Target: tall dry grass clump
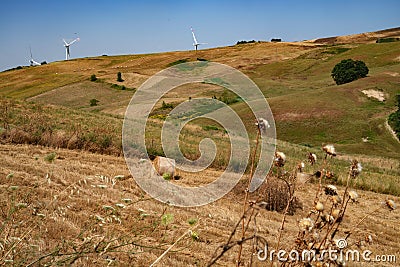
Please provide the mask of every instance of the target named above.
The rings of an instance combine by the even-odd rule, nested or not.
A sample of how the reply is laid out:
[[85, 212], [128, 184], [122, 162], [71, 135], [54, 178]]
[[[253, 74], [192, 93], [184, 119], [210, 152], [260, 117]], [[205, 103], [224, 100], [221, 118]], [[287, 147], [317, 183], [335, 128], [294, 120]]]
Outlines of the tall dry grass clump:
[[121, 122], [115, 119], [88, 113], [86, 114], [80, 114], [66, 108], [46, 106], [18, 101], [5, 98], [1, 98], [0, 119], [0, 142], [4, 143], [19, 144], [28, 144], [39, 145], [56, 148], [61, 148], [76, 149], [105, 154], [118, 155], [122, 153], [121, 137], [119, 133]]

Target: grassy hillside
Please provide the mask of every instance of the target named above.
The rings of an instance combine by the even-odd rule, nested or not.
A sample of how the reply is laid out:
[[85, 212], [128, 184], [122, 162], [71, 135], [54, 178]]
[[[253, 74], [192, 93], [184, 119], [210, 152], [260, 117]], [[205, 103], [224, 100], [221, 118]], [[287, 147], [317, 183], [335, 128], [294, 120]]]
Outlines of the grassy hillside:
[[[0, 169], [0, 265], [11, 266], [73, 265], [86, 266], [149, 266], [172, 245], [172, 249], [161, 259], [158, 266], [206, 266], [216, 252], [237, 244], [217, 261], [217, 266], [232, 266], [236, 263], [241, 230], [233, 232], [246, 206], [250, 211], [247, 234], [258, 236], [243, 244], [243, 267], [250, 262], [252, 253], [266, 241], [273, 248], [291, 249], [295, 247], [314, 245], [322, 237], [317, 232], [326, 233], [327, 243], [334, 247], [336, 242], [328, 233], [337, 225], [336, 238], [343, 238], [350, 233], [349, 248], [371, 249], [374, 254], [399, 255], [398, 210], [389, 211], [388, 199], [400, 202], [400, 144], [386, 127], [387, 116], [395, 109], [395, 96], [400, 93], [400, 42], [372, 44], [372, 35], [347, 38], [348, 44], [331, 45], [311, 42], [291, 43], [252, 43], [204, 50], [141, 55], [111, 56], [77, 59], [0, 73], [0, 155], [2, 162]], [[247, 174], [231, 192], [217, 201], [203, 207], [179, 208], [157, 202], [137, 186], [121, 155], [121, 132], [125, 109], [136, 89], [147, 79], [164, 68], [183, 61], [194, 61], [199, 59], [223, 63], [241, 70], [259, 86], [273, 110], [277, 132], [277, 149], [287, 156], [285, 167], [273, 167], [264, 186], [277, 191], [252, 193], [244, 204]], [[210, 168], [201, 173], [188, 173], [178, 170], [179, 179], [170, 182], [187, 186], [198, 186], [216, 179], [227, 165], [229, 150], [227, 137], [220, 125], [205, 119], [190, 122], [181, 132], [180, 147], [188, 158], [195, 159], [200, 156], [198, 144], [204, 138], [211, 138], [217, 142], [217, 156]], [[163, 106], [162, 101], [173, 106], [190, 98], [203, 97], [232, 98], [236, 97], [220, 86], [203, 83], [181, 86], [168, 93], [153, 109], [147, 127], [147, 145], [153, 154], [161, 154], [160, 131], [163, 120], [172, 108]], [[364, 60], [370, 71], [368, 77], [338, 87], [329, 75], [335, 63], [348, 58]], [[270, 211], [253, 204], [262, 200], [285, 206], [290, 195], [281, 179], [296, 187], [294, 196], [302, 204], [293, 217]], [[343, 200], [341, 208], [347, 213], [332, 222], [329, 216], [337, 205], [321, 188], [328, 184], [335, 184]], [[253, 117], [243, 102], [230, 104], [245, 123], [251, 139], [255, 139], [256, 130]], [[301, 232], [299, 222], [303, 217], [312, 217], [316, 223], [312, 237]], [[320, 145], [333, 142], [338, 153], [337, 157], [326, 159]], [[349, 168], [353, 159], [361, 162], [363, 169], [359, 176], [351, 178]], [[312, 181], [304, 184], [295, 171], [301, 162], [306, 162], [302, 173]], [[386, 98], [381, 101], [363, 94], [362, 90], [372, 90]], [[351, 202], [346, 185], [358, 192], [358, 201]], [[318, 160], [314, 166], [307, 162], [308, 152], [316, 153]], [[317, 201], [325, 204], [325, 210], [318, 214], [315, 205]], [[253, 266], [266, 266], [270, 263], [260, 262], [253, 256]], [[372, 266], [368, 261], [348, 266]], [[118, 72], [122, 73], [123, 82], [116, 82]], [[96, 82], [88, 80], [93, 73], [99, 78]], [[90, 106], [91, 98], [99, 101], [97, 106]], [[325, 174], [319, 181], [314, 173]], [[395, 266], [388, 262], [378, 266]], [[234, 241], [226, 243], [230, 235]]]
[[[400, 42], [375, 44], [318, 45], [306, 43], [258, 43], [211, 49], [194, 52], [174, 52], [158, 54], [105, 57], [79, 59], [0, 73], [0, 94], [10, 97], [26, 99], [44, 104], [60, 105], [75, 109], [95, 110], [118, 115], [123, 115], [127, 104], [134, 91], [124, 91], [111, 87], [115, 84], [129, 88], [137, 88], [149, 77], [174, 62], [184, 59], [189, 61], [201, 58], [230, 65], [242, 71], [255, 81], [267, 98], [274, 114], [277, 126], [278, 138], [286, 141], [318, 147], [323, 143], [332, 142], [336, 144], [346, 153], [358, 153], [399, 158], [400, 145], [391, 135], [384, 125], [388, 115], [395, 107], [394, 96], [400, 92]], [[370, 70], [368, 77], [345, 85], [336, 86], [330, 76], [330, 72], [335, 64], [346, 58], [351, 58], [365, 61]], [[222, 93], [209, 88], [198, 90], [193, 85], [190, 90], [175, 91], [165, 97], [165, 101], [178, 103], [190, 97], [218, 94]], [[370, 89], [382, 92], [386, 98], [385, 103], [367, 97], [360, 91]], [[249, 114], [238, 103], [236, 110], [245, 118]], [[93, 83], [88, 81], [91, 74], [95, 74], [102, 82]], [[88, 107], [91, 98], [100, 100], [99, 105], [95, 107]], [[118, 71], [122, 72], [124, 82], [116, 82], [116, 75]], [[362, 138], [369, 138], [367, 143], [362, 142]]]
[[[361, 154], [400, 159], [400, 144], [391, 134], [385, 125], [388, 115], [395, 109], [395, 95], [400, 93], [400, 42], [387, 43], [331, 45], [320, 45], [309, 43], [256, 43], [204, 50], [141, 55], [134, 55], [77, 59], [66, 62], [59, 62], [0, 73], [0, 94], [7, 97], [22, 99], [41, 104], [48, 104], [65, 107], [65, 112], [100, 112], [98, 116], [106, 117], [108, 113], [121, 119], [133, 93], [147, 78], [170, 65], [183, 61], [192, 61], [200, 58], [222, 63], [238, 68], [256, 82], [269, 102], [275, 118], [278, 139], [318, 149], [325, 143], [334, 143], [342, 153]], [[348, 84], [337, 86], [329, 75], [335, 64], [346, 58], [363, 60], [370, 69], [368, 77]], [[222, 88], [210, 85], [198, 85], [194, 84], [176, 88], [162, 99], [167, 103], [177, 104], [190, 98], [220, 96], [226, 93]], [[255, 133], [250, 112], [242, 102], [231, 105], [246, 123], [251, 135]], [[374, 90], [383, 94], [385, 98], [384, 102], [366, 96], [362, 90]], [[90, 74], [94, 74], [100, 79], [96, 82], [89, 82]], [[192, 144], [189, 150], [197, 155], [197, 144]], [[89, 105], [91, 99], [99, 100], [98, 105], [93, 107]], [[118, 71], [122, 72], [123, 82], [116, 81]], [[208, 127], [207, 123], [198, 122], [200, 128]], [[163, 121], [155, 119], [155, 125], [160, 125]], [[90, 113], [82, 113], [82, 116], [90, 116]], [[114, 143], [121, 139], [113, 137]], [[157, 144], [154, 150], [161, 151]], [[124, 86], [129, 90], [120, 90]], [[210, 132], [202, 131], [206, 136]]]

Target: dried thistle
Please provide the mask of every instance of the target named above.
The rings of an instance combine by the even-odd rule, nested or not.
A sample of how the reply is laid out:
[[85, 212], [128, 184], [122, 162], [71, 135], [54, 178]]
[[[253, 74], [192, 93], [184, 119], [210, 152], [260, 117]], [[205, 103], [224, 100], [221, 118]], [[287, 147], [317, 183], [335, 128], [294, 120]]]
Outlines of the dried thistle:
[[361, 172], [363, 168], [361, 164], [357, 160], [353, 160], [351, 165], [350, 168], [350, 176], [354, 178], [356, 178]]
[[266, 133], [266, 130], [271, 127], [268, 121], [262, 118], [259, 118], [257, 122], [255, 123], [259, 128], [261, 133]]
[[334, 218], [338, 218], [340, 214], [340, 209], [333, 209], [332, 212], [333, 213], [331, 213]]
[[311, 165], [314, 165], [317, 160], [317, 158], [316, 154], [309, 152], [308, 157], [308, 159]]
[[318, 212], [322, 212], [324, 210], [324, 206], [323, 203], [322, 203], [318, 201], [315, 206], [315, 208]]
[[299, 221], [299, 226], [302, 231], [306, 231], [310, 232], [313, 228], [314, 227], [314, 223], [312, 219], [307, 217], [308, 218], [304, 218]]
[[350, 191], [349, 190], [348, 195], [351, 201], [352, 200], [354, 202], [356, 202], [358, 198], [358, 194], [354, 191]]
[[285, 165], [286, 159], [286, 155], [282, 152], [276, 151], [275, 153], [275, 157], [274, 161], [275, 165], [279, 167], [283, 167]]
[[388, 207], [390, 211], [395, 210], [397, 206], [396, 205], [396, 204], [393, 200], [389, 199], [388, 198], [385, 202], [386, 206]]
[[304, 162], [300, 162], [297, 166], [298, 171], [301, 172], [302, 172], [305, 166]]
[[342, 203], [342, 200], [340, 196], [338, 195], [333, 195], [335, 196], [331, 196], [331, 198], [330, 198], [333, 204], [336, 206]]
[[329, 145], [325, 145], [322, 149], [326, 154], [331, 156], [332, 157], [333, 157], [337, 155], [335, 149], [335, 147], [331, 144], [327, 144]]
[[326, 187], [325, 185], [324, 191], [326, 195], [329, 195], [334, 196], [338, 195], [336, 186], [332, 185], [327, 185]]

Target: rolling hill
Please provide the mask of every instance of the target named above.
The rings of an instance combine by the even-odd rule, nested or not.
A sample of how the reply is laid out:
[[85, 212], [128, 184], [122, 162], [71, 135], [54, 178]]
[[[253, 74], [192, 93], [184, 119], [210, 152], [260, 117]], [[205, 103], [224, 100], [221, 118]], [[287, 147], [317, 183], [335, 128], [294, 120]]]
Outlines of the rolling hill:
[[[257, 84], [268, 101], [275, 118], [279, 150], [286, 154], [287, 162], [284, 168], [273, 167], [269, 177], [290, 175], [301, 161], [306, 162], [309, 151], [318, 155], [318, 165], [305, 164], [304, 172], [310, 174], [319, 172], [332, 174], [323, 178], [323, 184], [336, 184], [341, 195], [347, 193], [346, 184], [359, 192], [359, 202], [350, 202], [339, 233], [341, 237], [350, 232], [349, 246], [370, 249], [376, 254], [399, 255], [398, 211], [387, 212], [386, 201], [391, 198], [398, 202], [400, 194], [400, 143], [386, 127], [388, 115], [395, 109], [395, 98], [400, 92], [400, 42], [376, 43], [377, 38], [398, 37], [399, 27], [378, 32], [290, 43], [260, 42], [194, 51], [187, 51], [140, 55], [106, 56], [77, 59], [0, 72], [0, 153], [2, 160], [0, 171], [1, 218], [0, 231], [0, 264], [32, 266], [50, 265], [109, 266], [148, 266], [170, 246], [175, 245], [161, 260], [158, 266], [205, 266], [215, 252], [228, 238], [240, 218], [242, 210], [246, 175], [232, 191], [219, 200], [203, 207], [179, 208], [158, 202], [147, 195], [136, 184], [121, 156], [121, 130], [125, 110], [136, 89], [151, 76], [164, 69], [180, 62], [204, 60], [226, 64], [243, 72]], [[304, 203], [294, 216], [285, 216], [275, 211], [254, 208], [254, 232], [267, 239], [271, 246], [277, 245], [281, 224], [286, 222], [280, 246], [289, 249], [293, 247], [299, 230], [298, 221], [313, 212], [315, 192], [319, 190], [318, 180], [296, 187], [296, 196]], [[180, 173], [181, 179], [173, 182], [191, 187], [216, 178], [226, 166], [226, 137], [219, 125], [206, 120], [198, 120], [183, 129], [186, 139], [182, 143], [183, 154], [193, 159], [199, 157], [198, 142], [205, 137], [213, 138], [222, 149], [211, 168], [200, 174]], [[234, 97], [221, 86], [210, 84], [189, 84], [177, 88], [167, 94], [154, 109], [149, 124], [149, 148], [156, 154], [162, 154], [159, 133], [163, 119], [170, 109], [162, 107], [161, 102], [174, 105], [195, 97]], [[344, 85], [337, 86], [329, 75], [335, 64], [346, 58], [363, 60], [370, 70], [367, 77]], [[245, 123], [251, 138], [255, 139], [254, 119], [245, 104], [241, 101], [230, 104]], [[354, 158], [362, 162], [363, 170], [357, 179], [348, 180], [349, 164]], [[237, 245], [217, 262], [220, 266], [232, 266], [236, 262]], [[321, 144], [333, 143], [338, 151], [338, 157], [324, 160]], [[243, 253], [247, 265], [252, 245], [246, 242]], [[349, 266], [372, 266], [367, 261]], [[122, 73], [123, 82], [116, 81], [118, 71]], [[323, 195], [324, 203], [330, 203], [329, 196]], [[240, 240], [239, 233], [233, 233], [234, 240]], [[254, 262], [254, 266], [265, 266], [264, 262]], [[92, 98], [99, 101], [97, 105], [90, 105]], [[378, 266], [394, 266], [389, 261]], [[89, 81], [94, 73], [97, 81]], [[250, 200], [255, 201], [257, 195], [251, 195]], [[375, 99], [374, 94], [385, 99]]]

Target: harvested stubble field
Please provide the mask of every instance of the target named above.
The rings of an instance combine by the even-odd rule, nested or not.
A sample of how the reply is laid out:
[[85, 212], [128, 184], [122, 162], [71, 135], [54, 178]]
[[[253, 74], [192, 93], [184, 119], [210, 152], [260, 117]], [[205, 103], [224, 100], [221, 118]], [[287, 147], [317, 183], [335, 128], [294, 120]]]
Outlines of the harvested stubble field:
[[[0, 171], [2, 227], [0, 243], [2, 247], [1, 255], [3, 264], [13, 259], [8, 265], [26, 265], [32, 262], [35, 267], [45, 263], [58, 264], [69, 264], [73, 261], [76, 266], [105, 266], [109, 263], [113, 266], [147, 266], [153, 262], [172, 244], [183, 234], [185, 235], [159, 262], [158, 266], [206, 266], [217, 247], [224, 244], [241, 215], [244, 194], [242, 189], [245, 181], [241, 181], [235, 189], [221, 199], [206, 206], [191, 208], [176, 208], [153, 200], [140, 189], [130, 175], [123, 158], [61, 149], [51, 149], [38, 146], [20, 145], [0, 145], [2, 164]], [[344, 231], [349, 230], [368, 213], [381, 207], [357, 227], [349, 240], [349, 244], [362, 240], [370, 234], [373, 243], [362, 246], [371, 250], [374, 254], [399, 255], [400, 249], [398, 225], [400, 216], [397, 210], [390, 212], [383, 204], [389, 196], [365, 191], [357, 191], [359, 195], [359, 202], [349, 204], [339, 236], [344, 237]], [[287, 216], [283, 237], [281, 241], [281, 248], [291, 249], [298, 230], [298, 220], [304, 217], [313, 205], [313, 200], [318, 184], [311, 183], [300, 186], [295, 195], [303, 202], [303, 209], [298, 211], [294, 216]], [[257, 232], [267, 240], [271, 249], [275, 247], [283, 215], [279, 212], [259, 209], [257, 219]], [[209, 171], [199, 175], [183, 174], [179, 182], [194, 186], [200, 180], [207, 180], [218, 175], [219, 171]], [[217, 262], [216, 266], [234, 266], [237, 255], [237, 246], [229, 251]], [[250, 243], [244, 243], [243, 258], [247, 263], [249, 257]], [[266, 266], [266, 262], [259, 262], [255, 257], [253, 266]], [[396, 266], [391, 263], [381, 263], [375, 266]], [[349, 266], [371, 266], [366, 262]], [[338, 190], [342, 193], [344, 189], [340, 186]], [[192, 233], [184, 233], [193, 228]], [[398, 203], [399, 199], [395, 196], [394, 200]], [[250, 199], [255, 199], [255, 195], [251, 195]], [[234, 238], [241, 238], [237, 233]]]

